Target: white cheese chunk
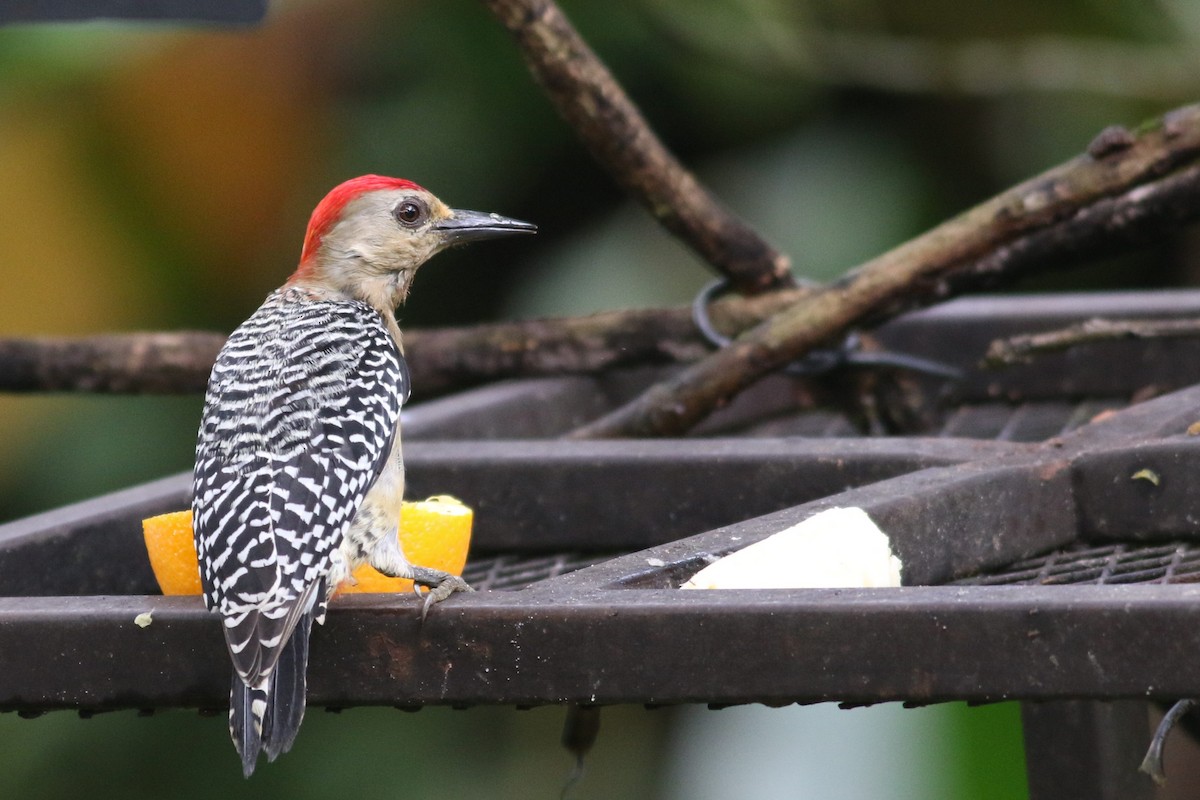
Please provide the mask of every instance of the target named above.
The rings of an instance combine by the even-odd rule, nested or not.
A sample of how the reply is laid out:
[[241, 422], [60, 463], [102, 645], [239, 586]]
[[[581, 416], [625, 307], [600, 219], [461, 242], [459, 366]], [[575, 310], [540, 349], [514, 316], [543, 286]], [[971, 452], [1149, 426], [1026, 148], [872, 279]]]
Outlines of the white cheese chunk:
[[902, 564], [891, 550], [889, 539], [860, 507], [830, 509], [820, 512], [796, 525], [733, 553], [702, 569], [680, 588], [688, 589], [890, 587], [900, 586]]

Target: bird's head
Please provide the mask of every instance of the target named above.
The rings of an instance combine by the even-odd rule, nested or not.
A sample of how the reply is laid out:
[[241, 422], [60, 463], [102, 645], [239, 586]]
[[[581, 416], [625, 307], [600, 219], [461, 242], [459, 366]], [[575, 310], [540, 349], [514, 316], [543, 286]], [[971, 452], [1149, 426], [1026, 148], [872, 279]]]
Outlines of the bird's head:
[[298, 268], [289, 282], [334, 290], [369, 303], [381, 311], [393, 309], [406, 298], [415, 272], [426, 260], [449, 246], [516, 234], [537, 232], [535, 225], [493, 214], [452, 209], [426, 190], [411, 181], [368, 174], [345, 182], [332, 189], [315, 209], [309, 223]]

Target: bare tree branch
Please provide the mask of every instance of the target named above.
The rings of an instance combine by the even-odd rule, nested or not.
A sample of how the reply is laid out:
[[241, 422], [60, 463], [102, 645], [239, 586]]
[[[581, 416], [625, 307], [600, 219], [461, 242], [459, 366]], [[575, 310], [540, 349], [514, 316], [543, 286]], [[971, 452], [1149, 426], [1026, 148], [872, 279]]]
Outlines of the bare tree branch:
[[[832, 286], [775, 292], [753, 298], [725, 297], [712, 304], [711, 320], [728, 335], [753, 327], [732, 345], [683, 371], [679, 377], [577, 433], [584, 436], [650, 435], [682, 432], [754, 379], [825, 342], [837, 339], [850, 326], [879, 321], [906, 309], [946, 297], [962, 289], [1004, 280], [1035, 267], [1059, 266], [1147, 239], [1200, 215], [1200, 106], [1180, 109], [1137, 134], [1110, 128], [1097, 137], [1085, 155], [996, 197], [848, 274]], [[423, 394], [433, 394], [496, 378], [594, 371], [628, 364], [685, 361], [704, 357], [707, 347], [692, 324], [688, 309], [608, 312], [584, 318], [506, 323], [463, 329], [410, 331], [406, 337], [414, 381]], [[199, 392], [224, 337], [214, 333], [149, 333], [70, 339], [0, 339], [0, 391]]]
[[1085, 154], [1005, 192], [860, 267], [747, 332], [731, 344], [618, 409], [573, 433], [577, 437], [657, 436], [682, 434], [746, 386], [778, 367], [835, 338], [854, 325], [877, 321], [912, 307], [944, 298], [961, 287], [1005, 279], [1043, 260], [1046, 253], [1069, 250], [1078, 255], [1094, 251], [1099, 241], [1124, 237], [1128, 242], [1170, 222], [1200, 217], [1200, 106], [1189, 106], [1174, 111], [1136, 135], [1116, 128], [1104, 131]]
[[14, 392], [51, 391], [146, 394], [198, 393], [204, 391], [213, 362], [226, 337], [222, 334], [203, 332], [178, 332], [174, 333], [134, 333], [75, 338], [20, 338], [0, 339], [0, 390]]
[[776, 287], [792, 285], [789, 258], [772, 247], [761, 236], [717, 202], [662, 144], [630, 99], [552, 0], [483, 0], [485, 4], [514, 37], [536, 81], [542, 86], [557, 109], [601, 164], [669, 230], [684, 241], [744, 293], [753, 294]]
[[[624, 366], [697, 361], [712, 352], [712, 347], [699, 333], [687, 308], [611, 311], [583, 317], [506, 322], [461, 328], [415, 330], [405, 333], [406, 350], [416, 390], [423, 394], [440, 394], [455, 388], [503, 378], [598, 372]], [[732, 336], [756, 324], [808, 294], [808, 289], [787, 289], [748, 298], [730, 294], [710, 304], [710, 318], [722, 332]]]
[[[692, 323], [689, 308], [612, 311], [580, 318], [544, 319], [444, 329], [416, 329], [405, 332], [406, 355], [418, 396], [435, 395], [488, 381], [510, 378], [594, 372], [626, 365], [696, 361], [712, 350]], [[0, 338], [0, 392], [68, 391], [107, 393], [196, 393], [204, 390], [212, 364], [226, 336], [213, 332], [184, 332], [176, 333], [136, 333], [87, 337]], [[731, 294], [712, 303], [709, 316], [720, 331], [733, 336], [805, 296], [807, 289], [788, 289], [746, 298]]]
[[1030, 361], [1037, 355], [1066, 350], [1083, 344], [1130, 339], [1200, 337], [1200, 317], [1195, 319], [1129, 320], [1096, 318], [1063, 328], [1031, 334], [1023, 334], [992, 342], [983, 360], [983, 367], [1000, 368]]

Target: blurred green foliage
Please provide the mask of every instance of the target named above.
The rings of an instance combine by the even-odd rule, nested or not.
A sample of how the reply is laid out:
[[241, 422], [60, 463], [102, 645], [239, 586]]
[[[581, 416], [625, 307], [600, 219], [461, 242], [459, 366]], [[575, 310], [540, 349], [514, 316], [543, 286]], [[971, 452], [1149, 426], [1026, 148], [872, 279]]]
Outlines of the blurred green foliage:
[[[508, 38], [479, 4], [467, 1], [277, 0], [265, 26], [249, 31], [128, 24], [18, 26], [0, 30], [0, 259], [7, 281], [0, 298], [0, 334], [73, 334], [142, 328], [233, 328], [292, 270], [309, 209], [330, 185], [354, 174], [378, 171], [416, 179], [452, 202], [537, 221], [543, 232], [534, 240], [446, 254], [420, 275], [404, 325], [460, 324], [502, 316], [578, 313], [613, 307], [686, 302], [709, 277], [705, 267], [627, 201], [585, 153], [533, 84]], [[627, 0], [617, 3], [571, 1], [563, 6], [672, 148], [731, 206], [792, 255], [798, 273], [827, 280], [974, 202], [1079, 152], [1105, 124], [1136, 122], [1197, 95], [1200, 13], [1192, 0], [1093, 0], [973, 2], [935, 0]], [[347, 790], [368, 798], [416, 793], [468, 797], [554, 796], [570, 762], [556, 746], [559, 711], [429, 710], [412, 717], [378, 709], [309, 716], [294, 753], [243, 783], [221, 721], [178, 712], [144, 719], [118, 713], [83, 722], [62, 713], [31, 721], [0, 715], [0, 796], [323, 796]], [[0, 398], [0, 521], [189, 468], [200, 398]], [[576, 797], [663, 797], [671, 713], [614, 709]], [[973, 748], [954, 762], [970, 775], [960, 797], [1020, 797], [1020, 735], [1014, 706], [968, 711], [955, 706], [949, 722]], [[1195, 235], [1187, 231], [1146, 252], [1029, 283], [1025, 288], [1195, 284]]]
[[[562, 709], [548, 708], [519, 712], [510, 709], [480, 708], [464, 711], [432, 707], [415, 714], [388, 709], [355, 709], [336, 714], [310, 709], [294, 749], [273, 764], [261, 763], [252, 779], [244, 779], [223, 717], [204, 718], [181, 710], [141, 718], [128, 711], [81, 720], [74, 714], [56, 713], [28, 721], [9, 714], [0, 717], [0, 737], [6, 746], [0, 754], [0, 784], [6, 797], [33, 797], [54, 800], [84, 796], [186, 800], [208, 798], [324, 798], [342, 796], [367, 800], [403, 797], [504, 798], [557, 797], [573, 765], [572, 757], [556, 747], [563, 716]], [[650, 797], [656, 794], [655, 764], [669, 715], [624, 708], [614, 709], [608, 730], [589, 759], [586, 784], [576, 798]]]

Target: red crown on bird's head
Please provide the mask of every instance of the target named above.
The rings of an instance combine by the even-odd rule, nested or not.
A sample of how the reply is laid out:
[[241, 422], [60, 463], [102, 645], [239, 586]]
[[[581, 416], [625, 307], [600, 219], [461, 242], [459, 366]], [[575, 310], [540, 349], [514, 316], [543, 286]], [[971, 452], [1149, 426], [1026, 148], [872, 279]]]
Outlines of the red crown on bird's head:
[[311, 216], [306, 233], [300, 260], [302, 266], [316, 252], [323, 237], [340, 217], [346, 205], [355, 198], [364, 193], [384, 189], [394, 189], [424, 191], [422, 187], [409, 180], [370, 174], [350, 179], [336, 186], [318, 203]]

